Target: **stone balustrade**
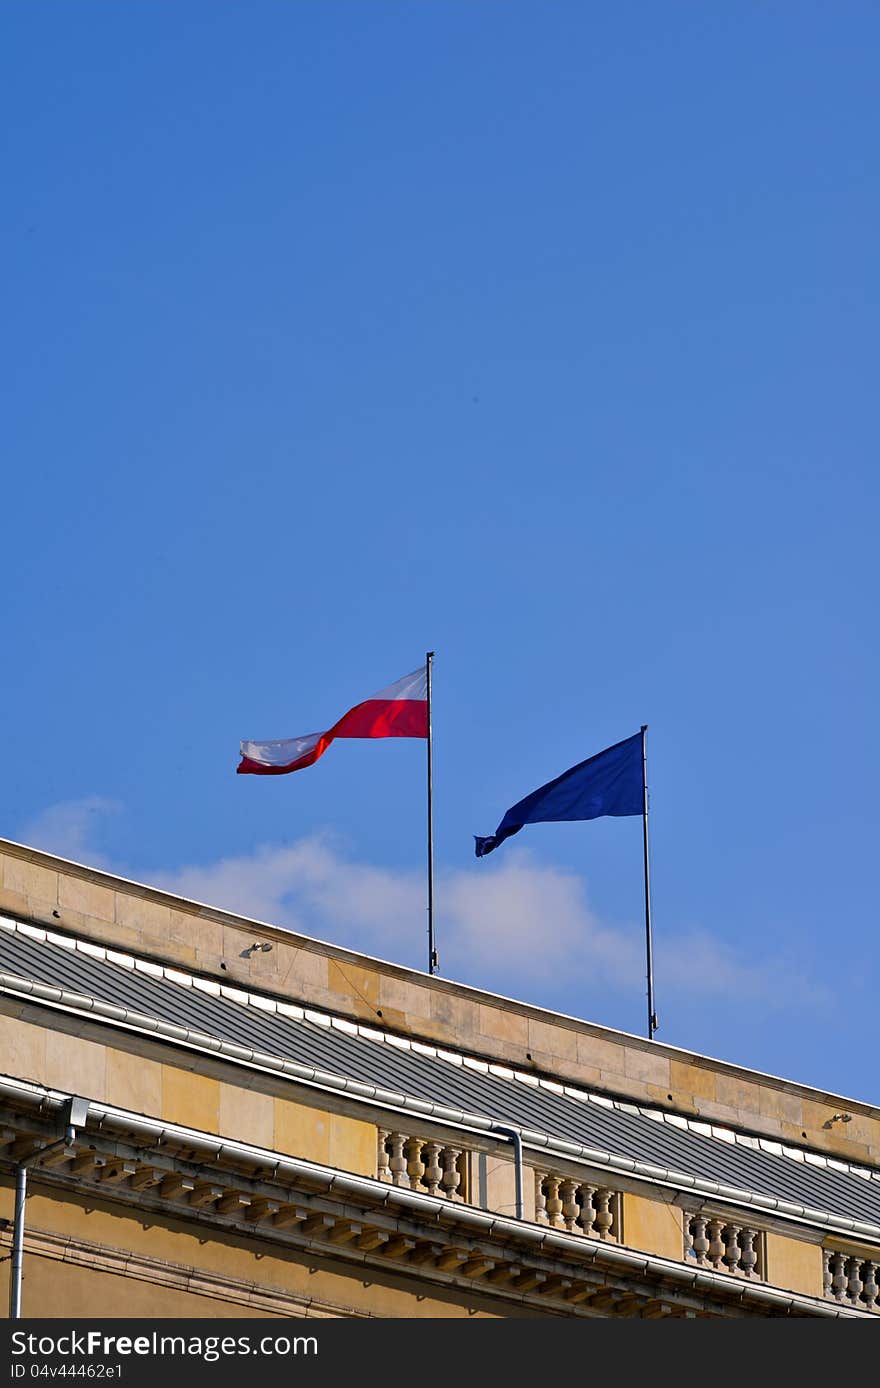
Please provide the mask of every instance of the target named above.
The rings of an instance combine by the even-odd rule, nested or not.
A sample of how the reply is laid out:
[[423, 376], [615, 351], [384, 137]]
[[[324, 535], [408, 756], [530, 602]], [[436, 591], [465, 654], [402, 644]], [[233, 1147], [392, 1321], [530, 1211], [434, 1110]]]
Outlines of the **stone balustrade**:
[[[465, 1203], [471, 1199], [469, 1159], [474, 1154], [464, 1147], [425, 1137], [379, 1128], [377, 1148], [377, 1177], [382, 1182]], [[621, 1211], [620, 1195], [604, 1187], [551, 1172], [535, 1171], [535, 1220], [539, 1224], [604, 1240], [620, 1241]]]
[[758, 1279], [763, 1277], [762, 1239], [760, 1232], [752, 1228], [717, 1217], [684, 1214], [684, 1257], [700, 1265], [747, 1278]]
[[467, 1152], [461, 1147], [418, 1136], [413, 1136], [380, 1128], [378, 1134], [377, 1175], [380, 1181], [429, 1194], [463, 1202], [467, 1200]]
[[859, 1255], [823, 1250], [823, 1280], [825, 1297], [843, 1303], [847, 1303], [860, 1309], [880, 1312], [880, 1255], [874, 1260]]
[[550, 1172], [535, 1171], [535, 1218], [537, 1223], [574, 1233], [579, 1233], [605, 1240], [620, 1240], [620, 1196], [607, 1188]]

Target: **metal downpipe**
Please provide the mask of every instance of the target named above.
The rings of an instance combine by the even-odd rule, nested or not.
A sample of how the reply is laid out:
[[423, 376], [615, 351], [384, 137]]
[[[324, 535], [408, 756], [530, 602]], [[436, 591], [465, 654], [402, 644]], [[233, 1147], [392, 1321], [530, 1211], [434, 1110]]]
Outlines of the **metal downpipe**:
[[27, 1167], [21, 1163], [15, 1170], [15, 1190], [14, 1223], [11, 1269], [9, 1315], [11, 1320], [18, 1320], [21, 1315], [21, 1297], [25, 1201], [27, 1194]]
[[524, 1217], [523, 1149], [522, 1135], [519, 1129], [499, 1124], [493, 1121], [490, 1127], [490, 1131], [509, 1138], [512, 1142], [514, 1149], [516, 1216], [517, 1220], [523, 1221]]
[[77, 1127], [84, 1127], [88, 1115], [89, 1101], [72, 1095], [65, 1103], [66, 1119], [64, 1135], [46, 1146], [38, 1149], [15, 1167], [15, 1200], [9, 1302], [9, 1319], [14, 1320], [21, 1319], [22, 1285], [24, 1250], [24, 1234], [28, 1168], [36, 1161], [61, 1147], [74, 1144]]

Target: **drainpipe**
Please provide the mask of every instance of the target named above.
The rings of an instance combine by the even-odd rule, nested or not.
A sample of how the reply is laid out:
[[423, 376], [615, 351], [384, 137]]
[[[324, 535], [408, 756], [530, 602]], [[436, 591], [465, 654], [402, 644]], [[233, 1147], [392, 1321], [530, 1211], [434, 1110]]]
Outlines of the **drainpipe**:
[[524, 1218], [523, 1177], [523, 1148], [521, 1131], [512, 1127], [508, 1127], [493, 1121], [490, 1126], [490, 1131], [510, 1139], [513, 1145], [514, 1154], [516, 1192], [516, 1218], [522, 1222]]
[[34, 1163], [60, 1147], [74, 1144], [77, 1128], [84, 1128], [89, 1108], [89, 1100], [71, 1096], [65, 1103], [66, 1119], [64, 1136], [41, 1148], [17, 1165], [15, 1172], [15, 1201], [9, 1308], [10, 1319], [15, 1320], [21, 1318], [22, 1277], [24, 1248], [24, 1226], [28, 1168]]

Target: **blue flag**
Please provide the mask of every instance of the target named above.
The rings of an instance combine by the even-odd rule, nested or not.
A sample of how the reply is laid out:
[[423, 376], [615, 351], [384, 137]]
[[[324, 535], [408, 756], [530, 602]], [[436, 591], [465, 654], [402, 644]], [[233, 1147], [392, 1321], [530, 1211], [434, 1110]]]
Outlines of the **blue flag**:
[[642, 734], [638, 733], [580, 763], [526, 797], [508, 810], [493, 835], [483, 837], [475, 836], [476, 857], [485, 856], [529, 823], [587, 820], [604, 816], [630, 816], [643, 814], [643, 767]]

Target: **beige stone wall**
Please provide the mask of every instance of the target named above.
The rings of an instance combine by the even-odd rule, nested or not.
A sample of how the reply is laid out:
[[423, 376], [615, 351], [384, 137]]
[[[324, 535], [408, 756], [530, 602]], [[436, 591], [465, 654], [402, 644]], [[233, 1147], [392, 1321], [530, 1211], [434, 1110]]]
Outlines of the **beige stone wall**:
[[[516, 1217], [516, 1182], [514, 1162], [493, 1153], [471, 1152], [469, 1156], [466, 1187], [469, 1203], [508, 1217]], [[524, 1167], [524, 1219], [534, 1220], [534, 1176], [531, 1170]]]
[[659, 1195], [657, 1199], [649, 1199], [630, 1193], [624, 1193], [622, 1200], [622, 1218], [623, 1242], [626, 1246], [679, 1261], [683, 1259], [683, 1213], [681, 1208]]
[[53, 1030], [0, 1013], [0, 1073], [41, 1084], [154, 1117], [366, 1176], [376, 1176], [377, 1126], [357, 1119], [320, 1110], [236, 1084], [233, 1076], [227, 1082], [57, 1030]]
[[[801, 1143], [857, 1161], [880, 1165], [880, 1109], [783, 1081], [582, 1022], [391, 965], [380, 965], [347, 951], [187, 901], [0, 840], [0, 911], [202, 972], [221, 981], [235, 982], [430, 1040], [690, 1114]], [[853, 1115], [850, 1124], [825, 1126], [842, 1107]], [[245, 953], [257, 938], [272, 942], [272, 952]]]
[[[269, 1311], [189, 1291], [178, 1286], [157, 1285], [131, 1276], [117, 1275], [83, 1266], [75, 1266], [35, 1254], [26, 1258], [22, 1292], [22, 1306], [24, 1316], [52, 1319], [120, 1318], [285, 1318], [284, 1311]], [[1, 1308], [8, 1306], [8, 1274], [5, 1270], [0, 1282]]]
[[[303, 1255], [213, 1229], [206, 1240], [204, 1228], [167, 1218], [130, 1212], [89, 1195], [88, 1201], [43, 1188], [33, 1178], [27, 1205], [27, 1231], [22, 1300], [24, 1316], [260, 1317], [323, 1314], [398, 1317], [458, 1317], [484, 1314], [477, 1301], [465, 1291], [450, 1291], [449, 1299], [425, 1295], [424, 1284], [410, 1292], [394, 1284], [398, 1279], [357, 1266], [346, 1271], [313, 1254]], [[0, 1218], [12, 1218], [14, 1193], [9, 1179], [0, 1178]], [[8, 1306], [9, 1261], [0, 1264], [0, 1316]], [[31, 1244], [46, 1246], [49, 1234], [55, 1246], [52, 1256], [31, 1251]], [[265, 1309], [276, 1298], [278, 1310]]]
[[822, 1249], [818, 1244], [805, 1242], [769, 1232], [766, 1235], [766, 1280], [783, 1289], [802, 1293], [821, 1298], [823, 1293]]

